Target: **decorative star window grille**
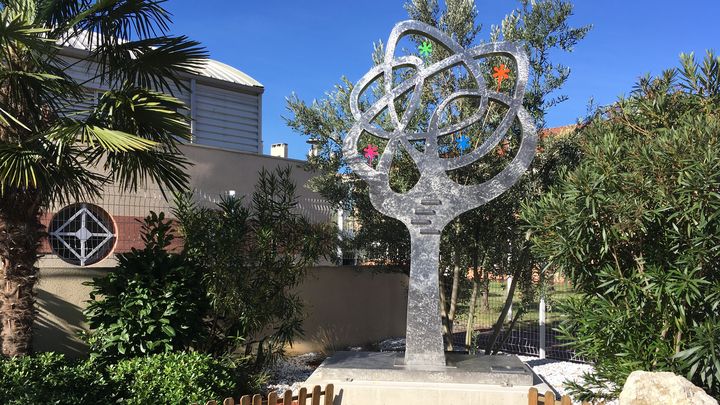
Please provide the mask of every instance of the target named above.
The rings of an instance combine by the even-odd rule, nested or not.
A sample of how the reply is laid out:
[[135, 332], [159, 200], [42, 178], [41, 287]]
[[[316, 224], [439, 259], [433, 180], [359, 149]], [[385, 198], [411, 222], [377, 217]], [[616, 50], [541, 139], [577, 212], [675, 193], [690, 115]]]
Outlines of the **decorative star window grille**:
[[97, 206], [85, 203], [78, 203], [63, 208], [53, 216], [49, 228], [49, 238], [52, 251], [63, 260], [69, 263], [81, 266], [86, 266], [96, 263], [109, 255], [112, 250], [116, 236], [112, 218], [103, 210]]

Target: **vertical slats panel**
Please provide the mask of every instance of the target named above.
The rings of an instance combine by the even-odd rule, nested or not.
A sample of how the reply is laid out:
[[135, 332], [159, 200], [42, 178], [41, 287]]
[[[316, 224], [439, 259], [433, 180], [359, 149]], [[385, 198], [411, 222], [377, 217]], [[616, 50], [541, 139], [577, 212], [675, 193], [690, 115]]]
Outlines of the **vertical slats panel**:
[[333, 405], [334, 395], [334, 388], [333, 384], [328, 384], [325, 389], [325, 398], [324, 405]]
[[195, 87], [194, 101], [196, 106], [194, 128], [194, 137], [197, 144], [251, 152], [257, 152], [260, 144], [260, 97], [256, 95], [246, 94], [235, 91], [204, 85], [198, 82]]
[[299, 392], [298, 399], [298, 405], [306, 405], [307, 391], [308, 390], [304, 387], [302, 387]]

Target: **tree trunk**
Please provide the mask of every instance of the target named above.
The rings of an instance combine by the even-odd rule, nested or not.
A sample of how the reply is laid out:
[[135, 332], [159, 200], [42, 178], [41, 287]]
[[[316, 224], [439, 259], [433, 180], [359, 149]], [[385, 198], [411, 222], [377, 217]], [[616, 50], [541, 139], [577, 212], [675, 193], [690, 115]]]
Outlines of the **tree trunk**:
[[472, 277], [472, 289], [468, 312], [468, 317], [466, 326], [465, 345], [469, 351], [471, 347], [474, 330], [474, 318], [477, 302], [477, 298], [480, 282], [480, 260], [479, 249], [475, 248], [473, 256]]
[[489, 276], [489, 271], [484, 269], [482, 272], [482, 285], [481, 300], [482, 310], [486, 312], [490, 311], [489, 298], [489, 287], [490, 283]]
[[3, 355], [11, 357], [27, 355], [31, 350], [32, 338], [32, 329], [35, 316], [34, 286], [37, 282], [39, 269], [35, 266], [37, 259], [37, 252], [42, 234], [42, 226], [39, 221], [39, 204], [32, 194], [7, 192], [0, 200], [0, 317], [2, 349]]
[[470, 301], [468, 311], [468, 317], [466, 325], [465, 346], [469, 350], [472, 344], [472, 339], [474, 331], [474, 317], [476, 306], [478, 290], [479, 290], [478, 271], [477, 267], [473, 267], [473, 283]]
[[492, 335], [489, 341], [489, 343], [485, 350], [485, 354], [488, 355], [492, 353], [500, 335], [502, 326], [511, 306], [518, 280], [522, 273], [525, 269], [528, 256], [527, 246], [520, 251], [521, 256], [514, 266], [516, 266], [513, 272], [510, 286], [503, 308], [494, 326]]
[[451, 326], [449, 320], [449, 304], [447, 300], [446, 288], [446, 284], [443, 275], [439, 273], [439, 285], [440, 307], [440, 311], [444, 341], [445, 346], [445, 350], [449, 351], [453, 350], [452, 338], [451, 333]]

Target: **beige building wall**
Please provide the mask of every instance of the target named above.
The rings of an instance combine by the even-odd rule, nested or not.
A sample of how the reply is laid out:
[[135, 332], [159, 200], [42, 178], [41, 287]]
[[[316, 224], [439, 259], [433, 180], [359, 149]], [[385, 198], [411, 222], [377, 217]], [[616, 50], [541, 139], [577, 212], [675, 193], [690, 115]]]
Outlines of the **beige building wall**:
[[[329, 344], [338, 347], [362, 344], [389, 337], [404, 335], [407, 288], [407, 277], [399, 274], [374, 274], [369, 270], [359, 271], [346, 267], [319, 267], [313, 269], [298, 291], [306, 303], [307, 319], [304, 325], [306, 333], [291, 350], [295, 352], [316, 351]], [[102, 277], [117, 263], [113, 254], [91, 266], [81, 267], [66, 263], [53, 254], [47, 254], [39, 261], [40, 279], [37, 288], [39, 315], [35, 323], [34, 346], [37, 351], [53, 350], [76, 356], [83, 356], [87, 350], [76, 334], [85, 329], [82, 312], [89, 297], [90, 288], [81, 284], [95, 277]], [[217, 199], [219, 195], [234, 189], [236, 196], [251, 196], [258, 174], [262, 168], [273, 170], [277, 167], [291, 166], [302, 213], [316, 222], [331, 222], [334, 213], [320, 197], [305, 187], [313, 173], [304, 170], [304, 162], [300, 161], [194, 145], [182, 146], [183, 153], [195, 164], [188, 170], [191, 177], [191, 187], [197, 190], [197, 196], [209, 200]], [[147, 216], [150, 210], [169, 212], [173, 204], [163, 198], [156, 186], [150, 186], [135, 193], [127, 193], [112, 187], [108, 188], [101, 199], [87, 202], [98, 205], [112, 216], [118, 233], [116, 249], [140, 246], [139, 226], [135, 220]]]
[[[303, 283], [296, 290], [305, 304], [306, 319], [303, 324], [304, 333], [288, 351], [295, 354], [332, 349], [341, 349], [354, 345], [361, 345], [378, 341], [389, 337], [404, 336], [407, 298], [407, 276], [402, 274], [374, 273], [370, 270], [347, 267], [317, 267], [312, 269]], [[93, 277], [102, 277], [109, 269], [71, 268], [41, 268], [40, 281], [37, 287], [37, 305], [39, 312], [35, 325], [33, 346], [36, 351], [57, 351], [72, 357], [84, 357], [87, 353], [87, 348], [77, 334], [87, 328], [82, 312], [89, 297], [90, 287], [81, 284], [86, 281], [91, 281]]]
[[371, 269], [346, 266], [342, 267], [320, 267], [312, 269], [304, 283], [300, 285], [297, 291], [305, 301], [306, 318], [303, 324], [305, 332], [288, 351], [295, 354], [311, 352], [342, 350], [350, 346], [359, 346], [389, 338], [405, 335], [406, 321], [408, 276], [404, 274], [394, 273], [373, 273]]

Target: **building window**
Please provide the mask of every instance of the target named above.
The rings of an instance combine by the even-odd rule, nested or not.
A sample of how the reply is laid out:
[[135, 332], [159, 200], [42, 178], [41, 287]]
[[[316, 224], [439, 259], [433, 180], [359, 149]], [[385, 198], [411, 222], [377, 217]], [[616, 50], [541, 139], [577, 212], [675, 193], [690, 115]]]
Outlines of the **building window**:
[[115, 227], [111, 216], [98, 206], [86, 203], [76, 203], [63, 208], [54, 215], [49, 226], [49, 240], [53, 253], [68, 263], [81, 266], [87, 266], [98, 262], [106, 257], [112, 252], [116, 238]]

